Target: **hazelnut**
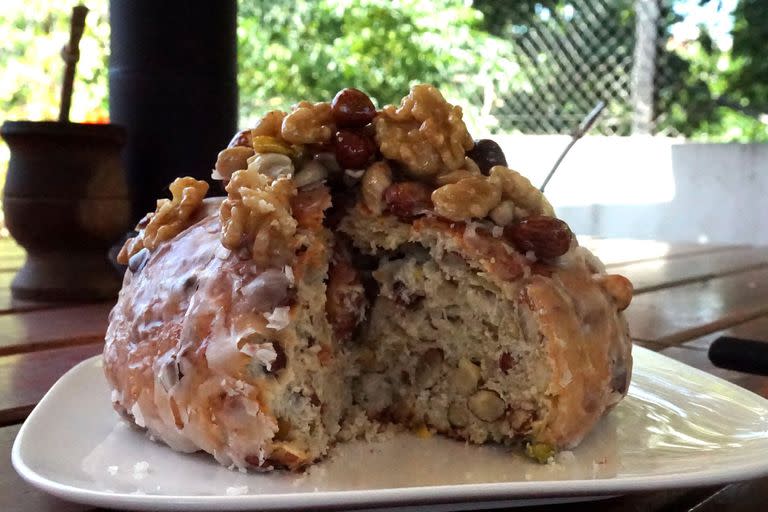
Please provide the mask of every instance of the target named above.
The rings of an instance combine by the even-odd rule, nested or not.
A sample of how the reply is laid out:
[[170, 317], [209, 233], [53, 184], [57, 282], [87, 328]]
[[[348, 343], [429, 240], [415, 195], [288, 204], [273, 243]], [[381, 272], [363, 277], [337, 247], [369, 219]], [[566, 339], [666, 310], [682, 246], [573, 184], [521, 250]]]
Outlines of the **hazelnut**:
[[452, 380], [455, 388], [460, 394], [467, 395], [473, 392], [477, 387], [480, 377], [481, 371], [479, 367], [467, 359], [463, 358], [459, 360], [457, 367], [454, 371]]
[[468, 400], [468, 407], [473, 414], [480, 419], [486, 422], [492, 422], [497, 420], [504, 415], [506, 406], [505, 403], [498, 394], [494, 391], [486, 389], [481, 389], [471, 396]]
[[628, 307], [631, 301], [633, 294], [633, 285], [625, 276], [615, 274], [605, 275], [597, 276], [596, 280], [614, 301], [619, 311], [622, 311]]

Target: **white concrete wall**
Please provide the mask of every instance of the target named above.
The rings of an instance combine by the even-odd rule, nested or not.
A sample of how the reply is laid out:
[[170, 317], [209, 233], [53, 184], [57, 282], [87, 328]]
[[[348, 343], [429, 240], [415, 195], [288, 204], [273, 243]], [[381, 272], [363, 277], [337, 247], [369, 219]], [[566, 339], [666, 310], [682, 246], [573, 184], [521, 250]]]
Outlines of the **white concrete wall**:
[[[699, 144], [663, 137], [613, 137], [589, 136], [576, 144], [548, 186], [547, 195], [562, 218], [569, 222], [575, 232], [594, 236], [643, 238], [670, 241], [697, 241], [717, 243], [748, 243], [768, 245], [768, 144]], [[527, 176], [538, 186], [569, 139], [565, 136], [521, 136], [493, 136], [503, 147], [510, 166]]]

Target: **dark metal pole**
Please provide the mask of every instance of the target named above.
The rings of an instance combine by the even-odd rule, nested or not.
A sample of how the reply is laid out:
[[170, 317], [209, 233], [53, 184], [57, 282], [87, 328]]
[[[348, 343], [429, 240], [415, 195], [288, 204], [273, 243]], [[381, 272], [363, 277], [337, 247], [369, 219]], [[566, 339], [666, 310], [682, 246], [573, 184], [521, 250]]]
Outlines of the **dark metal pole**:
[[214, 2], [190, 2], [182, 0], [110, 0], [111, 48], [109, 75], [111, 121], [128, 128], [128, 141], [123, 156], [132, 202], [134, 220], [155, 208], [156, 199], [167, 195], [167, 186], [176, 176], [189, 175], [201, 179], [208, 179], [218, 151], [225, 147], [236, 130], [237, 120], [236, 0], [218, 0]]

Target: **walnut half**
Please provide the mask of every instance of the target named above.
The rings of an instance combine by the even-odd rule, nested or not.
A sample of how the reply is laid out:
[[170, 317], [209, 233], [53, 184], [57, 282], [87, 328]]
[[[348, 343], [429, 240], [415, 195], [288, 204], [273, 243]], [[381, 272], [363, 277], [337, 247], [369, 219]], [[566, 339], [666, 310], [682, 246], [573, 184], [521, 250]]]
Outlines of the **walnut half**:
[[139, 227], [146, 224], [136, 237], [127, 240], [117, 257], [117, 261], [124, 265], [128, 264], [130, 258], [144, 248], [152, 251], [162, 242], [169, 240], [191, 225], [194, 221], [194, 215], [201, 206], [209, 187], [207, 183], [190, 177], [182, 177], [173, 181], [169, 187], [173, 199], [161, 199], [157, 201], [157, 207], [155, 212], [149, 214], [139, 223]]

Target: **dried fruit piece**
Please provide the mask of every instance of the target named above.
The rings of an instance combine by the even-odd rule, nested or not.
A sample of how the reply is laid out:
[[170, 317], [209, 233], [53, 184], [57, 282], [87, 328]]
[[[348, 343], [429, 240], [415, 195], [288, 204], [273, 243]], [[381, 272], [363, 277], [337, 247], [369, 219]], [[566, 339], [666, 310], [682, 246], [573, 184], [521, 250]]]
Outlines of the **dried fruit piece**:
[[495, 421], [502, 417], [505, 413], [506, 405], [499, 395], [494, 391], [486, 389], [481, 389], [471, 396], [468, 400], [468, 406], [470, 410], [475, 416], [484, 421], [489, 422]]
[[467, 154], [477, 165], [482, 173], [487, 175], [492, 167], [499, 165], [507, 167], [507, 162], [505, 156], [501, 148], [495, 141], [488, 139], [481, 139], [475, 141], [473, 148]]
[[522, 253], [533, 251], [538, 258], [549, 259], [558, 257], [566, 253], [570, 247], [573, 235], [567, 224], [561, 220], [553, 217], [543, 216], [530, 216], [505, 228], [504, 234]]
[[341, 167], [347, 169], [359, 169], [364, 168], [375, 154], [376, 150], [375, 142], [368, 136], [358, 133], [346, 130], [342, 130], [336, 133], [334, 141], [334, 147], [336, 159]]
[[510, 369], [514, 368], [519, 362], [519, 358], [514, 357], [508, 352], [503, 352], [499, 358], [499, 366], [504, 374], [508, 374]]
[[386, 205], [386, 210], [403, 220], [408, 220], [425, 212], [432, 209], [431, 189], [423, 183], [417, 182], [401, 182], [390, 185], [384, 192], [384, 201]]
[[333, 119], [339, 128], [355, 128], [364, 126], [372, 121], [376, 114], [376, 110], [370, 98], [360, 90], [352, 88], [345, 88], [337, 93], [331, 104], [331, 110]]
[[252, 141], [253, 150], [257, 153], [276, 153], [290, 156], [293, 155], [293, 150], [286, 144], [275, 137], [263, 135], [253, 136]]

